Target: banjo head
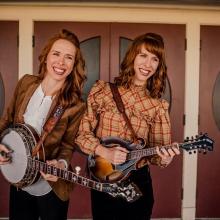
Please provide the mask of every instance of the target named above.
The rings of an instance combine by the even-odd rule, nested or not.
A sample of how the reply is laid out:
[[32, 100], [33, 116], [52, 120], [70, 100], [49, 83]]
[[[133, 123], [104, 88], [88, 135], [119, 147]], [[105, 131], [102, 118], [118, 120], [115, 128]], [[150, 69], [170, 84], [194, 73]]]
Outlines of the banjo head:
[[34, 158], [40, 160], [45, 158], [43, 146], [42, 147], [42, 153], [39, 152], [33, 159], [32, 156], [32, 149], [36, 146], [38, 139], [39, 141], [39, 136], [33, 128], [26, 124], [16, 123], [13, 128], [9, 128], [3, 131], [0, 137], [1, 144], [5, 145], [7, 147], [12, 150], [11, 155], [12, 159], [11, 163], [0, 166], [2, 173], [6, 180], [17, 187], [22, 188], [30, 185], [34, 183], [39, 179], [40, 175], [38, 171], [31, 165]]
[[5, 136], [2, 138], [1, 143], [13, 151], [11, 155], [12, 155], [12, 159], [11, 163], [0, 166], [3, 175], [7, 181], [11, 183], [15, 183], [15, 184], [21, 181], [25, 175], [28, 161], [27, 156], [27, 151], [24, 143], [22, 138], [19, 134], [18, 132], [17, 132], [12, 129], [8, 129]]

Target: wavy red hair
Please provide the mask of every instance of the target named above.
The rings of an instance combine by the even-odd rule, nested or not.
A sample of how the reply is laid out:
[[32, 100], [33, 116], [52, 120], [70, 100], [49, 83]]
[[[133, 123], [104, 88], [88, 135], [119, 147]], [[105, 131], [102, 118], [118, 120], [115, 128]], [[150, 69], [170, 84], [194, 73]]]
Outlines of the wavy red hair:
[[57, 40], [62, 39], [66, 40], [70, 42], [74, 45], [76, 49], [76, 53], [74, 65], [72, 72], [68, 75], [64, 84], [64, 85], [60, 91], [58, 101], [62, 106], [67, 107], [77, 103], [78, 101], [82, 99], [82, 90], [86, 79], [85, 72], [85, 62], [80, 49], [80, 43], [76, 35], [73, 33], [65, 29], [62, 29], [59, 33], [50, 38], [40, 54], [39, 59], [40, 62], [38, 74], [39, 74], [39, 77], [42, 81], [45, 76], [46, 70], [47, 72], [46, 61], [47, 57], [53, 45]]
[[165, 89], [167, 73], [167, 68], [165, 60], [165, 56], [164, 43], [163, 39], [160, 35], [153, 33], [146, 33], [135, 38], [133, 42], [126, 53], [126, 54], [120, 66], [120, 71], [119, 76], [114, 79], [116, 84], [119, 86], [123, 86], [128, 89], [131, 85], [133, 80], [133, 76], [135, 75], [134, 68], [134, 61], [138, 53], [139, 54], [140, 53], [142, 45], [144, 45], [145, 49], [154, 54], [159, 58], [159, 64], [157, 69], [155, 73], [149, 78], [147, 82], [147, 86], [146, 86], [149, 92], [151, 97], [156, 98], [160, 98]]

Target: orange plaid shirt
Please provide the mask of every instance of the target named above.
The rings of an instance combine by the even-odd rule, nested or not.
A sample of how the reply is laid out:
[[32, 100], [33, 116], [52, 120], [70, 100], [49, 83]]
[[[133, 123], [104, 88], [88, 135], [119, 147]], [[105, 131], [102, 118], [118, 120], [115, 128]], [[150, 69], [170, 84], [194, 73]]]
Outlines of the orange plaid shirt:
[[[83, 116], [75, 142], [80, 147], [82, 151], [88, 154], [93, 154], [97, 146], [100, 145], [100, 137], [116, 136], [126, 140], [132, 141], [132, 135], [121, 113], [119, 112], [113, 99], [109, 84], [103, 81], [99, 80], [94, 85], [91, 90], [87, 100], [87, 109]], [[128, 89], [119, 86], [119, 91], [125, 107], [127, 115], [131, 122], [132, 126], [138, 137], [140, 137], [144, 139], [148, 147], [167, 145], [171, 143], [171, 134], [170, 121], [168, 111], [168, 103], [164, 100], [153, 99], [148, 95], [145, 87], [133, 85]], [[156, 155], [145, 159], [151, 163], [160, 165], [160, 157]]]

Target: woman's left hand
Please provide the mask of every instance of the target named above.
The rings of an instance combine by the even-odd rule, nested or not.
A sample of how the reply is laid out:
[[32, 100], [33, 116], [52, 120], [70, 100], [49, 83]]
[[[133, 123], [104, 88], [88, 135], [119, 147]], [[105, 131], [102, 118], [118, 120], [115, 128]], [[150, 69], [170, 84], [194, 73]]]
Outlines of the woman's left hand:
[[[65, 169], [65, 165], [64, 162], [55, 160], [55, 159], [51, 160], [46, 161], [47, 164], [53, 166], [57, 167], [58, 168]], [[58, 177], [50, 174], [45, 174], [44, 172], [40, 171], [41, 174], [44, 179], [48, 181], [56, 182], [58, 179]]]
[[159, 148], [160, 147], [156, 147], [157, 154], [161, 157], [161, 165], [165, 167], [169, 165], [170, 164], [172, 160], [175, 155], [179, 155], [180, 154], [179, 147], [178, 143], [172, 143], [172, 147], [167, 149], [163, 147]]

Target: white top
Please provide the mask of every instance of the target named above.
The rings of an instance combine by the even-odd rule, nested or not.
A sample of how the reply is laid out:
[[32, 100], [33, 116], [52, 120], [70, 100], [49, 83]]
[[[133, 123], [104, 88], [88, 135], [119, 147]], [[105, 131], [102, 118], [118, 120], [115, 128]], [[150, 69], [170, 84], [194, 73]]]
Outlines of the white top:
[[[52, 97], [50, 96], [45, 96], [43, 92], [41, 83], [32, 96], [29, 102], [25, 112], [23, 116], [24, 116], [24, 122], [27, 124], [31, 125], [37, 131], [39, 135], [42, 133], [43, 127], [44, 124], [48, 113], [52, 103]], [[52, 189], [48, 182], [41, 177], [40, 178], [40, 179], [35, 183], [29, 186], [22, 188], [22, 190], [27, 191], [29, 194], [37, 196], [41, 196], [46, 194], [50, 192]]]

